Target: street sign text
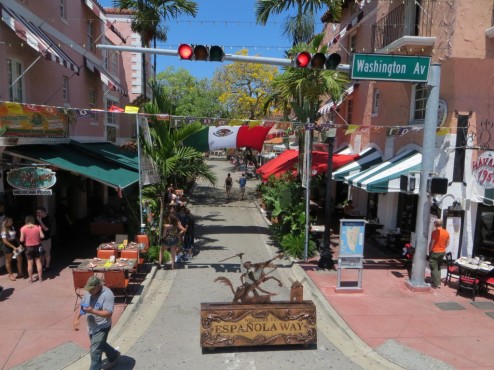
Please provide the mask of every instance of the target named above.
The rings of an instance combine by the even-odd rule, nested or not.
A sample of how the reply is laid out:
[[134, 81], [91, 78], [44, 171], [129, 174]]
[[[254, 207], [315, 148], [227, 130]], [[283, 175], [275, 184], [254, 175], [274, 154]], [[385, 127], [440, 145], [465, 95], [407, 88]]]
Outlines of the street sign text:
[[430, 62], [431, 57], [415, 56], [389, 55], [372, 54], [354, 54], [351, 72], [351, 79], [364, 80], [398, 81], [413, 82], [427, 82], [428, 78]]

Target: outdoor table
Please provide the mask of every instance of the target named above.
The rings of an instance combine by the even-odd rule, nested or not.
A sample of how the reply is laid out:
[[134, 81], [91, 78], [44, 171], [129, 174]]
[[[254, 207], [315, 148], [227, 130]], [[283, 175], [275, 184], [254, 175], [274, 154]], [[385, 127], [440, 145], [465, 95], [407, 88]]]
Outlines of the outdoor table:
[[480, 276], [480, 277], [489, 275], [494, 272], [494, 266], [492, 266], [490, 262], [482, 261], [484, 262], [479, 262], [476, 259], [467, 257], [462, 257], [454, 261], [454, 265], [455, 264], [467, 270], [474, 271], [476, 275]]
[[108, 259], [89, 258], [91, 259], [84, 259], [78, 267], [80, 269], [87, 269], [92, 270], [96, 272], [102, 272], [106, 270], [117, 269], [122, 269], [128, 272], [133, 270], [137, 262], [137, 259], [124, 259], [120, 258], [116, 259], [114, 263], [113, 263]]
[[99, 245], [97, 249], [100, 250], [119, 250], [123, 249], [128, 250], [138, 250], [142, 249], [141, 246], [142, 243], [130, 242], [124, 248], [120, 248], [118, 247], [122, 244], [120, 243], [113, 242], [109, 242], [107, 243], [103, 243]]

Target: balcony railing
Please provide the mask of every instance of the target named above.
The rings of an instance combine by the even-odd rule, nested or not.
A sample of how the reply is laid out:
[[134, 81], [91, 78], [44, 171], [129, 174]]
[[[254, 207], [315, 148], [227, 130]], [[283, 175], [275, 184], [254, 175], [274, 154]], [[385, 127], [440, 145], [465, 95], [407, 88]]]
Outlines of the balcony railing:
[[421, 22], [426, 22], [419, 27], [418, 17], [419, 17], [418, 9], [415, 4], [415, 1], [408, 0], [391, 11], [372, 26], [372, 50], [376, 51], [384, 48], [393, 42], [405, 36], [428, 36], [426, 35], [420, 35], [421, 29], [424, 30], [430, 29], [430, 20], [428, 16]]

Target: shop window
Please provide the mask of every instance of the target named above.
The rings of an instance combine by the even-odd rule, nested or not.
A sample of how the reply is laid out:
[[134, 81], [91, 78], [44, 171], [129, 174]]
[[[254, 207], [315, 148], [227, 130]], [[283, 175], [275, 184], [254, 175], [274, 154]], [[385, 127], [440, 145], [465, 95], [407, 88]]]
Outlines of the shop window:
[[402, 233], [407, 235], [415, 231], [417, 211], [418, 199], [418, 195], [412, 194], [408, 194], [400, 193], [398, 203], [397, 222], [396, 226], [399, 227]]
[[93, 51], [95, 50], [94, 43], [94, 24], [92, 20], [90, 20], [87, 22], [86, 31], [86, 49]]
[[69, 100], [69, 79], [67, 76], [63, 76], [62, 91], [62, 98], [64, 102], [68, 102]]
[[348, 99], [347, 102], [347, 122], [348, 124], [352, 124], [353, 118], [353, 99]]
[[117, 118], [115, 113], [109, 112], [111, 106], [119, 104], [117, 102], [109, 99], [107, 99], [106, 102], [105, 107], [106, 105], [106, 119], [105, 121], [107, 125], [116, 125], [117, 123]]
[[373, 115], [377, 115], [379, 111], [380, 92], [380, 90], [376, 88], [374, 88], [373, 91], [373, 98], [372, 109], [372, 113]]
[[67, 0], [60, 0], [60, 17], [65, 20], [67, 19]]
[[421, 121], [425, 119], [426, 106], [428, 97], [427, 84], [425, 83], [421, 83], [413, 85], [413, 91], [412, 97], [413, 95], [412, 107], [411, 112], [413, 113], [411, 118], [412, 122]]
[[112, 142], [116, 142], [117, 131], [116, 127], [108, 126], [106, 127], [107, 141]]
[[23, 74], [23, 67], [20, 62], [13, 59], [7, 59], [8, 82], [9, 88], [9, 95], [10, 101], [17, 102], [24, 102], [24, 90], [23, 77], [21, 77]]
[[377, 219], [378, 201], [378, 194], [376, 193], [368, 193], [367, 204], [367, 218], [372, 220], [376, 220]]

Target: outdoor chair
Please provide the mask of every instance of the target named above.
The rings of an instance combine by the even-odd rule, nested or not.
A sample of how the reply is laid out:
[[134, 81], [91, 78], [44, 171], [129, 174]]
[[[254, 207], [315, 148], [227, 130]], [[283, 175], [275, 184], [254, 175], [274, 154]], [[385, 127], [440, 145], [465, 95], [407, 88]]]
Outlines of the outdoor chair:
[[84, 294], [83, 290], [89, 278], [93, 275], [93, 271], [89, 270], [77, 269], [72, 269], [73, 275], [74, 291], [75, 289], [76, 298], [74, 306], [74, 312], [77, 307], [77, 303], [80, 298], [81, 300]]
[[105, 286], [111, 289], [115, 296], [117, 296], [116, 292], [121, 291], [123, 292], [124, 299], [124, 303], [127, 303], [127, 292], [129, 283], [129, 279], [127, 278], [123, 269], [118, 270], [110, 270], [104, 271], [103, 276]]
[[480, 281], [476, 275], [474, 271], [466, 269], [460, 266], [459, 267], [459, 279], [457, 291], [457, 296], [461, 290], [467, 290], [471, 292], [472, 296], [472, 300], [475, 301], [475, 298], [479, 291], [480, 285]]
[[116, 259], [118, 255], [118, 251], [114, 249], [98, 249], [97, 252], [97, 258], [104, 259], [110, 259], [111, 256], [114, 256]]
[[445, 254], [445, 259], [447, 266], [447, 271], [446, 269], [447, 274], [445, 279], [444, 281], [444, 285], [450, 284], [449, 283], [452, 277], [458, 279], [459, 279], [459, 266], [454, 265], [453, 262], [452, 254], [453, 253], [449, 252]]

